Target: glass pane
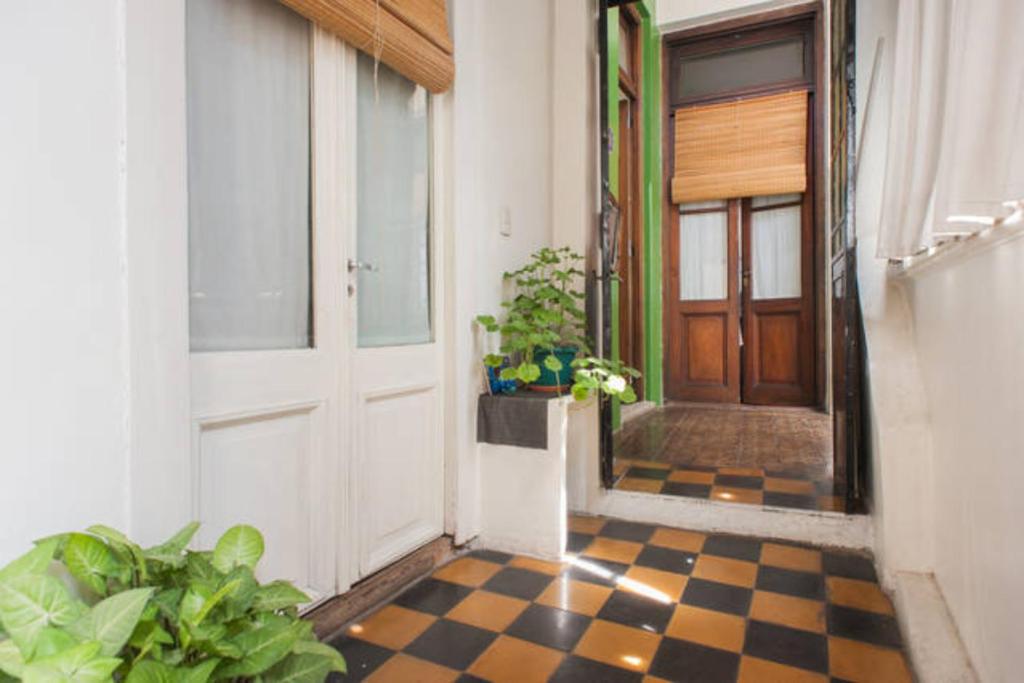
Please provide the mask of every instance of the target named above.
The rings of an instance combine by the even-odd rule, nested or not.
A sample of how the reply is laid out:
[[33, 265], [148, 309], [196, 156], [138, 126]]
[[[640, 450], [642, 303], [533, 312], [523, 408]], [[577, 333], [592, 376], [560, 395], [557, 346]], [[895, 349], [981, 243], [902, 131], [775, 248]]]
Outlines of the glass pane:
[[381, 63], [375, 70], [373, 58], [361, 52], [358, 57], [357, 241], [358, 260], [368, 267], [359, 271], [357, 287], [358, 305], [358, 346], [369, 347], [424, 343], [432, 340], [430, 293], [429, 199], [430, 187], [430, 158], [427, 91]]
[[[795, 205], [783, 208], [751, 211], [752, 288], [752, 295], [755, 300], [801, 297], [801, 206]], [[762, 205], [780, 204], [786, 196], [769, 197]], [[800, 195], [795, 195], [796, 200], [800, 200]], [[757, 205], [757, 198], [751, 203]]]
[[676, 81], [675, 94], [676, 98], [691, 98], [755, 86], [805, 78], [804, 42], [802, 37], [783, 41], [746, 47], [708, 55], [685, 57], [678, 61], [675, 75]]
[[697, 204], [685, 204], [680, 206], [679, 228], [680, 232], [680, 253], [679, 257], [680, 271], [680, 300], [721, 300], [727, 298], [728, 245], [727, 240], [728, 214], [725, 210], [700, 213], [683, 213], [686, 209], [706, 208], [719, 204], [717, 201]]
[[261, 0], [189, 0], [187, 6], [187, 95], [189, 215], [190, 338], [193, 351], [305, 348], [312, 345], [310, 167], [310, 94], [309, 27], [307, 21], [278, 3]]

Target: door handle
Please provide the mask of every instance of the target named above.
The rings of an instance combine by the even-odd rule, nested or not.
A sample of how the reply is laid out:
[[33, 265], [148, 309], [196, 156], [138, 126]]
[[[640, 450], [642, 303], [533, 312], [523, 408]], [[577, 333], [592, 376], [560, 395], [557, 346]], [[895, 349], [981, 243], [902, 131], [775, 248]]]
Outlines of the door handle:
[[349, 273], [361, 270], [369, 272], [379, 272], [379, 267], [370, 263], [352, 259], [348, 259], [347, 264], [347, 269]]

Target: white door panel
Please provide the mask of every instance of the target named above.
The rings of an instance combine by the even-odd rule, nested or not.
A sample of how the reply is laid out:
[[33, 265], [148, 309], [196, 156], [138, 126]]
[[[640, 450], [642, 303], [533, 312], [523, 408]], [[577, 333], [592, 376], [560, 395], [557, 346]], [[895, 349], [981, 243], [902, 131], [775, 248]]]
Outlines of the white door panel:
[[347, 213], [350, 262], [351, 400], [355, 409], [352, 515], [360, 542], [354, 568], [360, 577], [373, 572], [443, 534], [444, 511], [442, 347], [443, 293], [441, 231], [437, 227], [441, 199], [436, 175], [440, 162], [436, 100], [381, 64], [375, 76], [371, 60], [352, 51], [347, 58], [357, 76], [350, 85], [350, 111], [357, 158], [348, 165], [348, 177], [354, 179]]

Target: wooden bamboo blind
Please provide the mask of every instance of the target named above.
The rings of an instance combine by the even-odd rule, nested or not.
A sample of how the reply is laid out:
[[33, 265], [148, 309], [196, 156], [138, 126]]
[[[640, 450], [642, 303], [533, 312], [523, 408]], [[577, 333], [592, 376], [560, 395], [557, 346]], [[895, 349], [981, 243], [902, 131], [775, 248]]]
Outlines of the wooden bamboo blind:
[[675, 113], [675, 168], [671, 184], [672, 202], [676, 203], [802, 192], [806, 190], [807, 91], [795, 91], [743, 100], [677, 109]]
[[342, 38], [345, 42], [372, 55], [378, 52], [382, 62], [434, 93], [441, 93], [450, 88], [454, 78], [453, 44], [448, 32], [446, 0], [279, 0], [284, 4]]

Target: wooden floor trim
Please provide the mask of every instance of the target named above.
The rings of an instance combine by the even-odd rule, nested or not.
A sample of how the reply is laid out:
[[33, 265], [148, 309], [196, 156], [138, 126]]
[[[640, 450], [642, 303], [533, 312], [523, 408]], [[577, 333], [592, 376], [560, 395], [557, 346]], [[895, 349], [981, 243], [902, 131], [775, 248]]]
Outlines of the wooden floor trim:
[[451, 536], [442, 536], [394, 563], [357, 583], [347, 592], [329, 599], [314, 608], [303, 616], [313, 622], [315, 632], [321, 640], [330, 639], [339, 633], [350, 622], [361, 615], [389, 601], [412, 583], [429, 574], [437, 567], [446, 563], [459, 554]]

